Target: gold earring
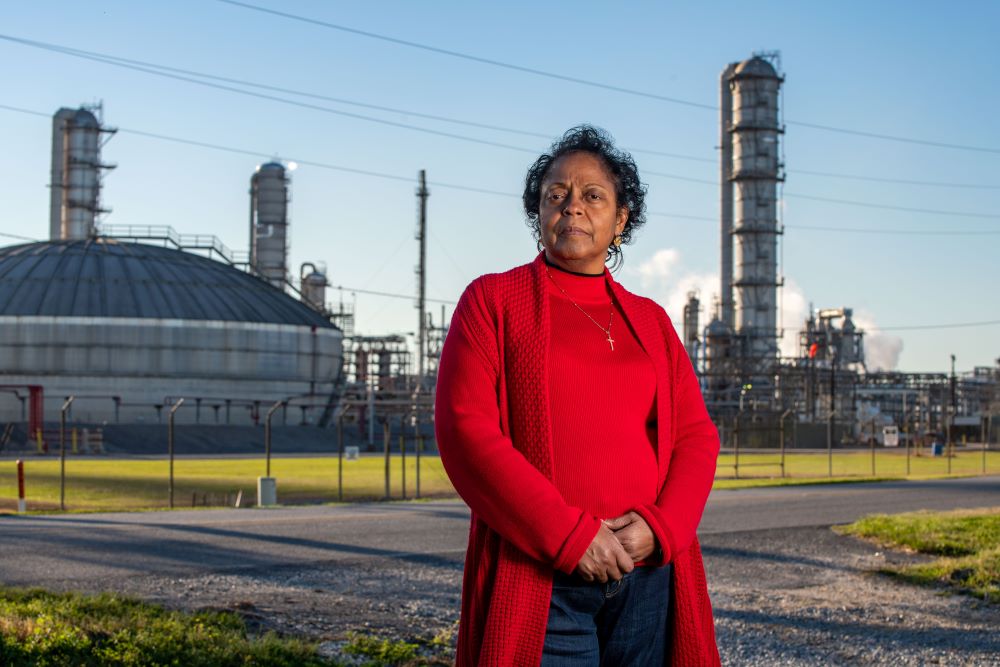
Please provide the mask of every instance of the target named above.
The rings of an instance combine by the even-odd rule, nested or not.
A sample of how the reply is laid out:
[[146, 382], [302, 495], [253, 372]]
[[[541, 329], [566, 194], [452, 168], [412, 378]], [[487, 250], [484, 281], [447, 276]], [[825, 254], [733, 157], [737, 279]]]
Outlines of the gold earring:
[[620, 247], [622, 243], [622, 239], [621, 235], [616, 235], [613, 240], [613, 243], [616, 247]]

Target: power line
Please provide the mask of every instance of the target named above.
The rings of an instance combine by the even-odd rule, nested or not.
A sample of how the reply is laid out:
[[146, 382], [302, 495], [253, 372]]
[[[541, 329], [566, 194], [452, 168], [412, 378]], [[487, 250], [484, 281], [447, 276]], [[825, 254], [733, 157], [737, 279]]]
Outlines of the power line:
[[[549, 140], [553, 139], [553, 134], [512, 128], [451, 117], [351, 100], [256, 82], [127, 58], [110, 54], [84, 50], [62, 45], [21, 38], [0, 34], [0, 39], [35, 48], [151, 74], [165, 75], [169, 73], [191, 76], [316, 99], [387, 112], [419, 117], [431, 120]], [[684, 160], [714, 163], [715, 159], [650, 149], [622, 146], [631, 152]], [[170, 77], [194, 83], [202, 83], [182, 77]], [[530, 149], [504, 146], [526, 151]], [[146, 68], [153, 68], [162, 72], [150, 71]], [[222, 90], [231, 90], [223, 86]]]
[[[411, 300], [416, 299], [416, 295], [361, 289], [339, 285], [330, 285], [329, 288], [346, 291], [391, 298], [397, 298]], [[426, 301], [434, 302], [449, 305], [457, 304], [457, 300], [450, 300], [425, 297]]]
[[[450, 138], [468, 142], [522, 152], [536, 154], [538, 150], [441, 131], [410, 124], [393, 121], [336, 109], [268, 94], [256, 92], [167, 72], [117, 61], [113, 59], [70, 52], [56, 49], [66, 55], [102, 63], [117, 67], [141, 72], [152, 75], [186, 82], [210, 88], [312, 110], [368, 122]], [[9, 37], [0, 35], [1, 40]]]
[[905, 330], [925, 330], [942, 329], [965, 328], [1000, 325], [1000, 320], [993, 320], [989, 321], [970, 322], [960, 323], [932, 324], [901, 326], [892, 326], [886, 327], [878, 326], [873, 328], [883, 331], [894, 330], [894, 331]]
[[992, 148], [913, 138], [851, 129], [793, 120], [786, 120], [784, 124], [831, 132], [901, 143], [906, 143], [941, 148], [996, 154], [1000, 154], [1000, 148]]
[[292, 20], [408, 47], [520, 72], [573, 83], [686, 106], [711, 110], [718, 110], [715, 106], [667, 96], [601, 83], [478, 56], [392, 37], [311, 18], [232, 0], [217, 0], [223, 3]]
[[41, 240], [39, 239], [13, 234], [6, 233], [0, 232], [0, 236], [14, 239], [18, 240], [22, 240], [32, 242], [38, 242]]
[[1000, 215], [942, 210], [908, 207], [859, 201], [791, 193], [786, 192], [783, 197], [801, 199], [871, 208], [902, 211], [906, 212], [928, 214], [995, 220], [1000, 219]]
[[786, 227], [796, 230], [811, 231], [843, 232], [865, 234], [898, 235], [933, 236], [967, 236], [990, 235], [1000, 235], [1000, 230], [981, 231], [967, 230], [924, 230], [902, 229], [871, 229], [851, 227], [818, 226], [804, 225], [786, 225]]
[[831, 172], [796, 169], [788, 169], [788, 173], [800, 174], [853, 180], [930, 187], [935, 187], [969, 189], [1000, 190], [1000, 185], [976, 184], [934, 181], [899, 179]]
[[[119, 127], [118, 132], [142, 137], [257, 158], [270, 159], [274, 153], [229, 146], [134, 129]], [[973, 235], [990, 235], [1000, 233], [996, 231], [961, 230], [927, 231], [891, 229], [877, 229], [784, 225], [788, 228], [816, 231], [863, 233], [869, 234], [954, 236]], [[408, 183], [414, 182], [412, 176], [408, 176], [355, 168], [294, 157], [286, 155], [286, 159], [294, 161], [300, 165]], [[521, 195], [514, 193], [440, 181], [428, 181], [428, 184], [437, 187], [510, 198], [521, 199]], [[680, 219], [711, 222], [717, 222], [718, 218], [681, 213], [658, 211], [649, 211], [647, 215], [672, 219]], [[0, 104], [1, 109], [42, 117], [48, 119], [52, 115], [42, 112], [4, 104]]]
[[295, 95], [314, 99], [381, 111], [419, 117], [432, 120], [550, 140], [553, 135], [427, 113], [385, 106], [294, 89], [241, 79], [122, 57], [111, 54], [84, 50], [57, 44], [0, 34], [0, 39], [31, 47], [77, 57], [96, 60], [108, 64], [119, 64], [142, 68], [151, 68], [168, 72], [277, 92]]
[[[653, 93], [560, 74], [469, 54], [393, 37], [264, 7], [236, 0], [216, 0], [222, 3], [291, 20], [443, 55], [529, 74], [617, 92], [634, 96], [691, 107], [714, 111], [718, 111], [718, 106]], [[788, 120], [786, 124], [826, 131], [889, 141], [922, 145], [932, 147], [1000, 154], [1000, 148], [973, 146], [864, 131], [821, 124]]]
[[[61, 45], [0, 34], [0, 39], [30, 47], [126, 68], [155, 75], [163, 73], [149, 71], [144, 68], [149, 68], [267, 90], [376, 110], [466, 126], [538, 138], [550, 139], [552, 134], [512, 128], [451, 117], [328, 96], [316, 93], [181, 68]], [[811, 175], [852, 180], [930, 187], [1000, 190], [1000, 185], [975, 184], [919, 180], [895, 179], [862, 175], [798, 169], [790, 169], [787, 173]], [[622, 146], [630, 152], [683, 160], [716, 164], [716, 159], [644, 148]], [[716, 181], [643, 170], [645, 174], [712, 185], [718, 185]], [[526, 153], [529, 149], [503, 145]], [[180, 79], [194, 83], [202, 83], [184, 78]], [[294, 105], [294, 101], [280, 100]]]

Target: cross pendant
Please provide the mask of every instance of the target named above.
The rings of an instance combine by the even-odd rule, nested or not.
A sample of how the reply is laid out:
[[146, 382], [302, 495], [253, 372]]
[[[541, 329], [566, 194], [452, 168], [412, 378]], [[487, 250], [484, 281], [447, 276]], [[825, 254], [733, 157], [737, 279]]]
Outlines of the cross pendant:
[[614, 340], [611, 336], [609, 332], [608, 334], [607, 341], [608, 341], [610, 345], [611, 351], [614, 351]]

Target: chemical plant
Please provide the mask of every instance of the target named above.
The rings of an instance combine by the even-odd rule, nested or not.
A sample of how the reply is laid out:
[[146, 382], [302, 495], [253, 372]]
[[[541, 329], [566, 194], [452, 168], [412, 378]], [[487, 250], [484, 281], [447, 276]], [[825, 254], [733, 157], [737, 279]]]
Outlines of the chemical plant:
[[779, 352], [778, 295], [783, 283], [778, 264], [778, 241], [783, 232], [779, 211], [779, 187], [785, 181], [781, 139], [784, 132], [780, 104], [783, 81], [777, 54], [761, 54], [726, 67], [720, 77], [720, 296], [707, 326], [700, 328], [701, 304], [697, 294], [690, 294], [683, 315], [683, 340], [700, 378], [709, 409], [721, 431], [724, 445], [777, 443], [779, 433], [794, 433], [792, 440], [803, 447], [882, 440], [885, 426], [925, 438], [969, 438], [980, 442], [1000, 429], [990, 416], [1000, 413], [1000, 365], [976, 368], [967, 374], [874, 372], [865, 368], [864, 333], [854, 324], [852, 308], [823, 308], [811, 313], [799, 333], [799, 355], [783, 359]]
[[[17, 439], [42, 446], [59, 415], [94, 428], [120, 424], [160, 425], [175, 412], [178, 423], [254, 427], [280, 409], [280, 424], [328, 427], [348, 420], [359, 440], [374, 443], [377, 420], [391, 414], [429, 423], [437, 361], [446, 332], [445, 311], [435, 327], [424, 298], [427, 187], [421, 171], [416, 193], [419, 205], [418, 326], [414, 352], [406, 335], [356, 336], [352, 304], [327, 302], [327, 270], [321, 261], [302, 264], [295, 276], [288, 265], [290, 174], [287, 165], [274, 161], [259, 165], [250, 177], [248, 252], [235, 253], [214, 236], [182, 234], [168, 227], [102, 224], [101, 182], [110, 166], [101, 161], [101, 147], [115, 132], [103, 124], [100, 107], [58, 110], [53, 118], [50, 239], [0, 249], [0, 424], [5, 424], [0, 449]], [[810, 313], [799, 333], [798, 355], [781, 356], [779, 242], [783, 232], [780, 203], [784, 172], [780, 61], [776, 54], [761, 54], [723, 69], [720, 84], [720, 291], [704, 325], [700, 297], [692, 292], [683, 313], [682, 337], [725, 445], [772, 446], [780, 440], [806, 448], [881, 441], [888, 426], [909, 437], [995, 440], [1000, 427], [990, 417], [1000, 413], [1000, 363], [961, 374], [872, 371], [865, 367], [864, 331], [855, 325], [850, 307], [823, 308]]]

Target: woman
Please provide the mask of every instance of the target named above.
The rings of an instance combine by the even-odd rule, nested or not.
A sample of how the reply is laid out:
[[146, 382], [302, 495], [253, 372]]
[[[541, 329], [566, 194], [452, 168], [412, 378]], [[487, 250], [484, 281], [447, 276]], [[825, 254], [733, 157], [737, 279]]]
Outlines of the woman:
[[440, 362], [436, 402], [437, 441], [446, 472], [473, 512], [464, 577], [457, 665], [587, 665], [718, 664], [711, 610], [695, 532], [713, 481], [719, 445], [717, 433], [708, 416], [689, 359], [662, 307], [628, 292], [612, 279], [605, 261], [620, 262], [622, 247], [644, 221], [644, 190], [631, 157], [615, 149], [609, 136], [591, 126], [572, 128], [529, 168], [523, 197], [525, 213], [542, 251], [532, 263], [472, 281], [455, 311]]

